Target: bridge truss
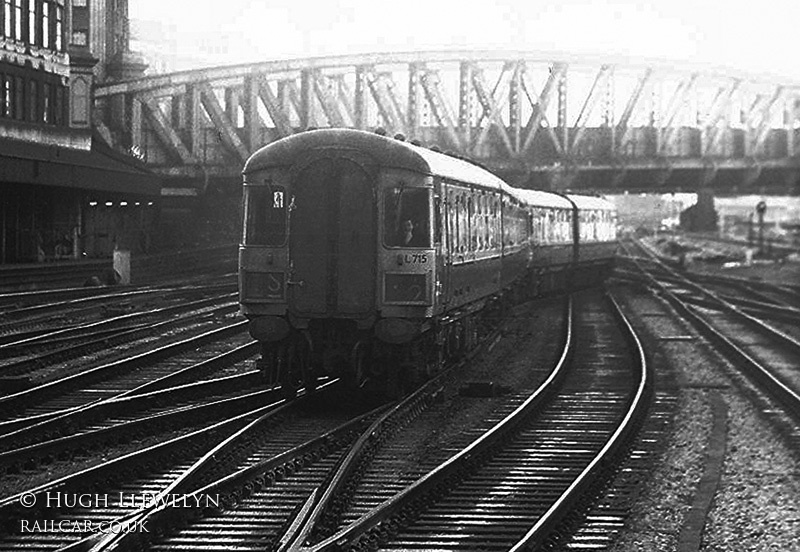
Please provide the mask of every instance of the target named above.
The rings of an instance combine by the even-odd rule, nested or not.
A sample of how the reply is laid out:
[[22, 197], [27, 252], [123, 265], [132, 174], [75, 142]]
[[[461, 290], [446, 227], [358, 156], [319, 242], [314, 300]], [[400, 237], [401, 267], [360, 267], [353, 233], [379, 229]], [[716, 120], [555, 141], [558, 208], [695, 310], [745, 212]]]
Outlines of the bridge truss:
[[796, 183], [800, 157], [800, 87], [767, 79], [716, 73], [710, 70], [577, 59], [556, 59], [523, 52], [466, 52], [461, 51], [348, 56], [269, 62], [188, 71], [99, 86], [95, 91], [95, 126], [111, 145], [137, 155], [160, 174], [178, 179], [237, 177], [247, 156], [267, 143], [312, 127], [384, 128], [389, 136], [399, 135], [476, 159], [500, 172], [528, 182], [536, 174], [545, 176], [551, 187], [571, 186], [579, 175], [595, 173], [610, 181], [599, 187], [612, 187], [632, 174], [649, 173], [661, 186], [677, 171], [693, 170], [706, 185], [725, 169], [739, 171], [745, 183], [756, 181], [764, 170], [780, 170], [784, 184]]

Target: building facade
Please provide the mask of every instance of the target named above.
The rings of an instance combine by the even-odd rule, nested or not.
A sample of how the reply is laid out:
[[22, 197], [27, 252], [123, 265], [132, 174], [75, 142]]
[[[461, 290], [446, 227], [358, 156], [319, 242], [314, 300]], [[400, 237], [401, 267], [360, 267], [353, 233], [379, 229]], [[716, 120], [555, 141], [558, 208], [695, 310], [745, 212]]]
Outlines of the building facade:
[[152, 241], [149, 232], [157, 212], [160, 183], [137, 159], [112, 151], [92, 129], [92, 88], [95, 82], [130, 77], [143, 70], [127, 47], [127, 0], [0, 0], [0, 224], [0, 263], [18, 263], [109, 256], [116, 246], [138, 251], [150, 248]]

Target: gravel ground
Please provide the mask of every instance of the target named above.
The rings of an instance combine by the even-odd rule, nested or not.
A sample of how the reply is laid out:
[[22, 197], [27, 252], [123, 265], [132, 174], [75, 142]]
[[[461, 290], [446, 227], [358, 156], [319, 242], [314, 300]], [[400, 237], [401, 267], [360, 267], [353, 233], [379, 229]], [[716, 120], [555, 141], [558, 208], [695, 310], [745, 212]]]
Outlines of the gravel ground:
[[703, 472], [712, 419], [710, 395], [720, 392], [728, 406], [725, 460], [721, 479], [708, 517], [700, 550], [725, 551], [800, 550], [800, 463], [785, 447], [777, 432], [760, 412], [743, 397], [740, 389], [729, 376], [732, 368], [718, 358], [690, 327], [675, 319], [663, 305], [629, 287], [617, 291], [626, 298], [623, 302], [637, 329], [645, 334], [645, 342], [661, 376], [674, 369], [680, 389], [673, 433], [659, 462], [635, 505], [625, 533], [611, 549], [617, 552], [657, 550], [663, 552], [678, 551], [678, 536], [694, 499], [697, 485]]
[[800, 463], [788, 453], [773, 429], [767, 425], [750, 404], [735, 393], [726, 393], [729, 409], [727, 454], [721, 484], [707, 522], [703, 549], [711, 551], [783, 551], [800, 550]]

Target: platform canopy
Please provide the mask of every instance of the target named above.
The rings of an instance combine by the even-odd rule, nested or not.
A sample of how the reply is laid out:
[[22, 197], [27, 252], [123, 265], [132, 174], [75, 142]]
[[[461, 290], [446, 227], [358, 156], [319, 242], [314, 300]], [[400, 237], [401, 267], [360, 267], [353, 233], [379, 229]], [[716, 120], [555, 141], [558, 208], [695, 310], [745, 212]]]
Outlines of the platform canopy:
[[0, 139], [0, 182], [64, 187], [124, 194], [150, 196], [160, 196], [162, 183], [160, 177], [148, 169], [138, 160], [114, 151], [97, 139], [91, 140], [91, 149], [80, 149], [40, 143], [8, 139]]

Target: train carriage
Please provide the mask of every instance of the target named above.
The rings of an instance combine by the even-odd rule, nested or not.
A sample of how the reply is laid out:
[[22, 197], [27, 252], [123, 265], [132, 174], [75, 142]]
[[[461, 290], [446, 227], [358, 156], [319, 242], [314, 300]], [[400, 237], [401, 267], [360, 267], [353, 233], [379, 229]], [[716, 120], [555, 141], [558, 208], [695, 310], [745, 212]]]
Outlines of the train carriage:
[[601, 198], [593, 196], [569, 194], [565, 196], [573, 205], [573, 216], [576, 221], [574, 229], [574, 263], [576, 267], [571, 284], [575, 286], [590, 285], [599, 277], [603, 281], [608, 275], [613, 265], [609, 260], [615, 258], [618, 245], [616, 234], [616, 212], [612, 204]]
[[574, 199], [547, 193], [514, 189], [489, 172], [467, 161], [367, 132], [342, 129], [326, 129], [302, 133], [268, 145], [251, 156], [244, 168], [244, 229], [240, 255], [240, 303], [252, 336], [263, 344], [261, 367], [267, 377], [291, 390], [323, 374], [342, 375], [358, 386], [367, 382], [417, 378], [436, 370], [447, 356], [457, 356], [473, 345], [498, 306], [520, 290], [539, 289], [546, 273], [554, 284], [554, 274], [576, 268], [580, 212]]

